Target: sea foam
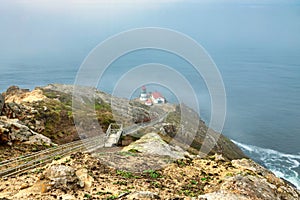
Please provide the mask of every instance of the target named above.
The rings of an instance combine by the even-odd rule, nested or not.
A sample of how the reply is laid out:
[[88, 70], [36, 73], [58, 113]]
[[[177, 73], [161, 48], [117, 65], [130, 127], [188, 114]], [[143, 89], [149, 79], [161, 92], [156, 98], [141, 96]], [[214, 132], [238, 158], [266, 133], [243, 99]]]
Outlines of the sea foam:
[[300, 190], [300, 178], [298, 173], [300, 170], [299, 168], [300, 164], [300, 155], [288, 154], [277, 151], [276, 150], [263, 148], [252, 145], [245, 144], [232, 140], [235, 144], [241, 148], [247, 155], [257, 162], [263, 165], [271, 171], [277, 176], [286, 180], [290, 182], [294, 185]]

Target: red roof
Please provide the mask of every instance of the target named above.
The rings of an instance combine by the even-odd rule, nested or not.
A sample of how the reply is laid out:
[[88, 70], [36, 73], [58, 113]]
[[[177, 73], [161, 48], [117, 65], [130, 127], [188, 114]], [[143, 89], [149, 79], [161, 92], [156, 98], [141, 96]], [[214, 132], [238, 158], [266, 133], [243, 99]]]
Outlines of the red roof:
[[163, 98], [165, 98], [160, 94], [162, 93], [157, 92], [153, 92], [152, 95], [154, 99]]

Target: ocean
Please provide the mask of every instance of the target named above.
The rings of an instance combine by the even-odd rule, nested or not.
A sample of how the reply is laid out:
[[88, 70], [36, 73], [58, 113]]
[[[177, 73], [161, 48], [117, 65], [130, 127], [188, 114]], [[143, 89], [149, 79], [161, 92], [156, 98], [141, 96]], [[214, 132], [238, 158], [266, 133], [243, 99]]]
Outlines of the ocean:
[[[299, 50], [288, 52], [264, 51], [260, 49], [248, 49], [243, 48], [225, 52], [221, 50], [209, 52], [218, 67], [223, 78], [227, 97], [227, 112], [225, 125], [222, 133], [234, 141], [248, 156], [269, 169], [278, 176], [286, 179], [300, 189], [300, 115], [300, 67]], [[199, 100], [200, 114], [201, 118], [208, 124], [210, 117], [210, 105], [209, 94], [201, 77], [197, 77], [189, 63], [177, 56], [166, 52], [148, 49], [134, 52], [123, 56], [111, 64], [97, 87], [106, 92], [112, 93], [114, 86], [123, 74], [133, 67], [147, 63], [161, 63], [174, 68], [186, 77], [195, 89]], [[52, 61], [47, 63], [21, 62], [4, 62], [0, 63], [0, 92], [5, 91], [10, 85], [17, 85], [23, 88], [32, 89], [37, 86], [41, 86], [53, 83], [73, 84], [81, 62], [58, 62]], [[157, 90], [164, 94], [168, 101], [175, 103], [179, 101], [172, 92], [172, 85], [162, 87], [158, 83], [146, 86], [151, 90]], [[139, 86], [136, 86], [135, 91], [132, 91], [132, 98], [137, 97], [139, 92]], [[139, 76], [146, 76], [144, 73]]]

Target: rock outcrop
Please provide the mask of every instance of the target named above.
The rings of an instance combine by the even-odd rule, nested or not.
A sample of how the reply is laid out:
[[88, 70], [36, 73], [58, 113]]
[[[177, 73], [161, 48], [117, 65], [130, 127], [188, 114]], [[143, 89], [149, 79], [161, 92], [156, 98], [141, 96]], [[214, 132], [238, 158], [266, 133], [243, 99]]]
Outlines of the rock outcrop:
[[[162, 139], [167, 143], [172, 142], [172, 146], [183, 149], [189, 153], [198, 154], [207, 135], [208, 129], [204, 122], [200, 120], [198, 115], [192, 110], [184, 106], [180, 109], [168, 104], [151, 108], [136, 101], [129, 101], [128, 99], [118, 98], [92, 88], [57, 84], [51, 84], [44, 87], [39, 87], [31, 91], [13, 86], [7, 89], [4, 94], [6, 102], [2, 114], [11, 119], [17, 119], [34, 132], [41, 134], [51, 139], [54, 143], [61, 144], [87, 137], [97, 135], [106, 131], [110, 123], [116, 122], [122, 123], [124, 127], [150, 121], [163, 113], [168, 112], [169, 114], [166, 120], [153, 126], [151, 130], [140, 130], [141, 134], [152, 132], [159, 132], [163, 134]], [[211, 138], [207, 144], [213, 147], [211, 154], [219, 153], [229, 160], [246, 157], [239, 148], [224, 136], [209, 130], [220, 139]], [[181, 111], [186, 111], [188, 117], [181, 121]], [[199, 127], [194, 127], [193, 123], [195, 118], [199, 123]], [[192, 134], [196, 129], [196, 135]], [[76, 95], [73, 100], [72, 94]], [[213, 143], [217, 140], [216, 145]]]
[[168, 144], [156, 133], [148, 133], [140, 138], [140, 139], [123, 148], [122, 151], [135, 151], [150, 154], [154, 154], [164, 156], [170, 156], [171, 158], [180, 159], [184, 158], [186, 156], [190, 154], [186, 151], [185, 151], [178, 146], [173, 146]]
[[12, 145], [14, 141], [15, 142], [22, 142], [26, 144], [40, 145], [49, 146], [55, 145], [50, 139], [41, 134], [39, 134], [33, 131], [29, 128], [21, 123], [18, 119], [9, 119], [5, 116], [1, 116], [0, 119], [0, 141], [7, 144]]
[[52, 188], [68, 189], [72, 190], [78, 188], [75, 186], [79, 185], [79, 180], [75, 173], [75, 171], [72, 167], [64, 165], [52, 165], [44, 171], [43, 176], [43, 180], [47, 180], [48, 190], [49, 190]]
[[[292, 186], [276, 176], [272, 173], [249, 159], [241, 159], [230, 161], [226, 161], [222, 156], [217, 154], [206, 158], [181, 159], [167, 165], [160, 169], [155, 170], [150, 168], [139, 172], [117, 169], [107, 166], [106, 163], [109, 157], [103, 160], [99, 160], [105, 153], [98, 154], [97, 157], [86, 154], [77, 153], [56, 161], [43, 168], [39, 168], [19, 177], [15, 177], [8, 180], [1, 180], [0, 185], [0, 198], [13, 199], [63, 199], [61, 198], [85, 199], [168, 199], [231, 200], [241, 199], [244, 200], [298, 200], [300, 197], [300, 192]], [[118, 159], [121, 160], [131, 157], [131, 164], [139, 168], [140, 153], [133, 153], [124, 155]], [[143, 153], [143, 157], [148, 156]], [[116, 160], [114, 162], [118, 163], [120, 161]], [[9, 182], [14, 182], [13, 186]]]
[[[113, 151], [103, 148], [92, 154], [75, 153], [69, 156], [54, 161], [46, 166], [37, 168], [15, 177], [0, 179], [0, 199], [129, 199], [209, 199], [280, 200], [300, 200], [300, 194], [298, 190], [263, 167], [246, 158], [242, 151], [226, 137], [210, 130], [194, 111], [186, 107], [179, 109], [169, 105], [150, 108], [137, 102], [117, 98], [91, 88], [79, 88], [78, 96], [74, 100], [79, 104], [74, 107], [72, 100], [73, 86], [55, 84], [38, 88], [32, 91], [21, 89], [15, 86], [9, 88], [0, 98], [0, 105], [2, 116], [0, 116], [0, 133], [1, 151], [7, 147], [13, 152], [12, 146], [31, 144], [39, 146], [51, 146], [53, 141], [63, 143], [70, 142], [79, 139], [73, 120], [73, 115], [78, 115], [80, 123], [84, 124], [87, 117], [94, 117], [104, 130], [111, 122], [122, 122], [124, 126], [146, 122], [167, 111], [167, 117], [150, 127], [144, 126], [131, 138], [133, 142], [122, 150], [116, 146]], [[209, 155], [202, 157], [199, 153], [209, 129], [208, 145], [214, 145]], [[82, 128], [91, 135], [100, 133], [91, 123]], [[184, 108], [188, 116], [181, 122], [180, 115]], [[198, 126], [194, 126], [193, 122], [190, 118], [196, 119]], [[6, 159], [9, 152], [5, 151]], [[190, 134], [196, 130], [196, 135]], [[109, 105], [112, 100], [113, 106]]]
[[15, 86], [11, 86], [4, 94], [5, 98], [5, 106], [4, 104], [2, 115], [7, 117], [9, 119], [17, 119], [22, 125], [26, 126], [31, 130], [39, 134], [41, 134], [49, 138], [54, 142], [60, 144], [73, 141], [79, 138], [73, 121], [72, 114], [72, 96], [63, 93], [59, 93], [55, 91], [44, 90], [41, 88], [37, 88], [32, 91], [21, 89]]
[[[175, 111], [169, 113], [164, 123], [156, 128], [162, 133], [161, 136], [164, 140], [172, 143], [177, 145], [193, 154], [202, 155], [202, 148], [210, 150], [204, 153], [204, 157], [207, 153], [210, 155], [219, 154], [223, 155], [225, 159], [231, 160], [236, 159], [245, 158], [246, 156], [233, 142], [223, 135], [211, 129], [206, 126], [205, 122], [200, 119], [197, 113], [190, 108], [184, 105], [180, 105], [182, 106], [177, 106]], [[184, 112], [185, 117], [182, 118], [181, 113]]]
[[5, 93], [5, 102], [9, 103], [13, 102], [18, 104], [27, 103], [31, 103], [39, 101], [42, 101], [47, 98], [46, 97], [40, 89], [36, 89], [32, 91], [31, 91], [24, 89], [20, 89], [19, 87], [15, 86], [11, 86]]

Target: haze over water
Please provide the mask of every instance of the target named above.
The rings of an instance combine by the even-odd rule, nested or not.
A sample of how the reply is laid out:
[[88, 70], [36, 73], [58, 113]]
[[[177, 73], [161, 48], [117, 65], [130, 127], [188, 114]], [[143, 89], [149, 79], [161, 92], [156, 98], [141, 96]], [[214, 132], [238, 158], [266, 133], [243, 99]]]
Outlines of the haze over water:
[[[133, 28], [150, 27], [162, 27], [177, 30], [193, 38], [205, 48], [217, 65], [224, 81], [227, 97], [227, 115], [223, 134], [234, 140], [247, 154], [279, 175], [286, 178], [300, 188], [300, 144], [300, 28], [300, 4], [296, 1], [181, 1], [169, 0], [153, 2], [142, 0], [135, 4], [129, 3], [117, 3], [113, 1], [98, 3], [94, 1], [45, 1], [9, 1], [4, 0], [1, 4], [0, 11], [0, 91], [5, 91], [9, 85], [18, 85], [25, 88], [30, 88], [51, 83], [74, 83], [77, 71], [84, 59], [93, 48], [109, 36]], [[207, 123], [210, 117], [209, 98], [204, 82], [194, 75], [191, 66], [179, 57], [169, 53], [151, 50], [137, 51], [121, 58], [114, 62], [99, 88], [110, 93], [114, 84], [125, 69], [142, 64], [153, 62], [166, 64], [177, 69], [188, 78], [199, 92], [201, 116]]]

